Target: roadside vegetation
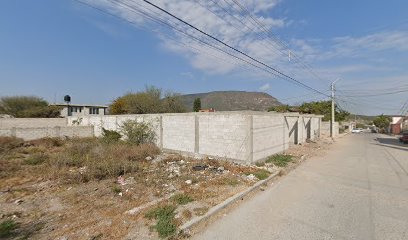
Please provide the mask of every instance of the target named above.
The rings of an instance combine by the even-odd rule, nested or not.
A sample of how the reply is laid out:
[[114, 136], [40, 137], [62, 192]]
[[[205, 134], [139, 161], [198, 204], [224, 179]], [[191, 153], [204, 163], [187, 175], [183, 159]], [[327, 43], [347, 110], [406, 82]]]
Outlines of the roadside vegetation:
[[13, 96], [9, 97], [0, 97], [0, 114], [6, 114], [18, 118], [51, 118], [60, 117], [60, 108], [56, 106], [49, 106], [49, 103], [41, 98], [33, 96]]
[[15, 230], [17, 227], [17, 223], [15, 221], [11, 220], [6, 220], [0, 223], [0, 237], [1, 239], [9, 237], [12, 235], [14, 229]]
[[[298, 112], [304, 114], [310, 114], [323, 115], [323, 121], [330, 121], [331, 119], [331, 101], [319, 101], [317, 102], [310, 102], [304, 103], [299, 106], [280, 105], [278, 106], [271, 107], [268, 111], [282, 112], [282, 113], [287, 112]], [[336, 105], [335, 108], [335, 119], [340, 122], [345, 121], [349, 118], [350, 114], [350, 113], [341, 109]]]
[[[151, 233], [147, 230], [144, 234], [157, 234], [162, 238], [175, 236], [178, 227], [193, 217], [202, 216], [212, 207], [235, 194], [244, 190], [260, 179], [266, 178], [271, 173], [253, 166], [247, 166], [211, 159], [197, 160], [175, 154], [163, 154], [154, 143], [156, 136], [148, 124], [127, 121], [116, 131], [104, 129], [101, 138], [47, 138], [29, 141], [11, 137], [0, 137], [0, 238], [12, 237], [17, 239], [32, 238], [56, 239], [66, 236], [70, 239], [76, 239], [86, 234], [92, 237], [122, 239], [128, 235], [144, 239], [149, 236], [132, 235], [132, 227], [141, 228], [151, 227]], [[158, 200], [155, 204], [139, 210], [134, 216], [125, 213], [130, 210]], [[254, 177], [249, 177], [246, 173], [250, 173]]]
[[271, 156], [264, 162], [268, 163], [272, 163], [276, 166], [281, 167], [285, 167], [289, 164], [288, 163], [292, 162], [293, 158], [291, 155], [278, 154], [276, 155]]
[[177, 93], [169, 92], [163, 93], [162, 90], [153, 86], [147, 86], [145, 90], [134, 93], [128, 93], [123, 96], [116, 98], [113, 102], [109, 107], [109, 112], [112, 114], [141, 114], [164, 113], [177, 113], [186, 112], [185, 107]]
[[[47, 138], [29, 141], [11, 137], [0, 137], [0, 238], [12, 237], [18, 239], [30, 238], [47, 239], [57, 239], [65, 237], [69, 239], [78, 239], [87, 234], [92, 239], [145, 239], [153, 236], [163, 238], [177, 238], [177, 229], [192, 218], [204, 215], [213, 207], [228, 198], [247, 189], [258, 181], [266, 179], [273, 173], [288, 165], [293, 161], [292, 155], [273, 155], [262, 164], [248, 166], [210, 158], [199, 160], [175, 154], [163, 154], [154, 143], [157, 137], [149, 124], [127, 121], [120, 126], [118, 131], [103, 129], [101, 138]], [[130, 214], [131, 209], [136, 212]]]
[[391, 121], [391, 118], [387, 116], [382, 115], [375, 117], [375, 119], [373, 121], [374, 125], [381, 130], [379, 131], [384, 133], [387, 128], [388, 128]]

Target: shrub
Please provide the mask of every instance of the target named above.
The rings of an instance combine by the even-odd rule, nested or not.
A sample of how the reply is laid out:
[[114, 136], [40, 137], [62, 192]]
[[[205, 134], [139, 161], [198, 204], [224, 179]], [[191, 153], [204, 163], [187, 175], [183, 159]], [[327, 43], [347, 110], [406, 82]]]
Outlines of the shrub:
[[174, 224], [174, 219], [176, 207], [172, 205], [165, 205], [163, 206], [159, 206], [155, 208], [148, 211], [145, 215], [146, 218], [151, 219], [156, 219], [157, 221], [156, 225], [152, 228], [156, 229], [159, 234], [160, 238], [165, 238], [171, 236], [175, 234], [177, 229], [175, 222]]
[[276, 155], [270, 156], [266, 161], [266, 163], [272, 163], [277, 166], [279, 167], [283, 167], [287, 166], [288, 163], [292, 161], [292, 156], [288, 155], [278, 154]]
[[140, 123], [134, 120], [127, 120], [122, 124], [120, 128], [123, 135], [126, 137], [126, 141], [129, 143], [138, 145], [148, 143], [154, 143], [156, 138], [156, 134], [155, 133], [152, 129], [150, 124], [142, 122]]
[[260, 167], [265, 166], [265, 162], [257, 162], [254, 164], [258, 167]]
[[38, 139], [30, 141], [29, 142], [29, 143], [35, 146], [40, 146], [48, 148], [55, 147], [59, 147], [64, 145], [64, 141], [60, 138], [57, 138], [48, 137], [44, 138]]
[[8, 237], [12, 235], [12, 231], [16, 229], [18, 224], [12, 220], [6, 220], [0, 223], [0, 238], [4, 238]]
[[120, 194], [118, 193], [122, 192], [122, 189], [118, 186], [114, 186], [113, 185], [112, 190], [115, 194]]
[[30, 165], [36, 165], [40, 164], [44, 162], [48, 159], [48, 155], [45, 154], [40, 152], [41, 153], [36, 153], [31, 155], [23, 161], [27, 164]]
[[171, 200], [175, 202], [180, 205], [185, 205], [190, 202], [194, 201], [194, 199], [193, 199], [189, 196], [185, 194], [181, 193], [177, 194], [171, 197]]
[[0, 137], [0, 153], [6, 151], [11, 150], [18, 147], [22, 146], [24, 142], [24, 140], [19, 138], [13, 137]]
[[266, 170], [262, 169], [260, 169], [253, 173], [255, 177], [256, 177], [260, 180], [264, 180], [268, 178], [270, 174], [270, 172]]
[[120, 133], [116, 131], [112, 130], [108, 130], [104, 128], [102, 128], [102, 140], [107, 143], [111, 143], [118, 142], [121, 138], [122, 137]]
[[164, 95], [162, 90], [153, 86], [146, 86], [146, 90], [133, 93], [128, 93], [123, 96], [119, 97], [113, 101], [109, 108], [111, 114], [139, 114], [160, 113], [186, 112], [185, 107], [178, 93], [167, 92]]
[[46, 101], [41, 98], [33, 96], [14, 96], [10, 97], [2, 97], [0, 100], [0, 114], [8, 114], [12, 116], [21, 118], [36, 117], [40, 117], [51, 118], [60, 116], [60, 108], [55, 106], [49, 106], [47, 101]]

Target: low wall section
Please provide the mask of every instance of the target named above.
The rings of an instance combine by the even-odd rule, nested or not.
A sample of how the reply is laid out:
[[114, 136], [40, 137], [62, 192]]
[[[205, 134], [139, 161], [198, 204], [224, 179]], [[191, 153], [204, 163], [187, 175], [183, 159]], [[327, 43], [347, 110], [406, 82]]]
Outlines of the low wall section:
[[161, 149], [200, 156], [213, 156], [247, 163], [256, 162], [274, 154], [282, 152], [288, 149], [290, 145], [303, 143], [308, 139], [315, 139], [326, 132], [322, 127], [321, 116], [309, 115], [301, 115], [297, 113], [284, 114], [276, 113], [244, 112], [218, 112], [214, 113], [153, 114], [141, 115], [82, 116], [54, 119], [0, 119], [0, 136], [15, 136], [28, 140], [45, 137], [61, 137], [65, 136], [72, 137], [81, 137], [102, 136], [102, 128], [118, 131], [125, 120], [135, 120], [139, 122], [145, 122], [150, 123], [157, 137], [155, 142]]
[[102, 128], [118, 131], [125, 120], [135, 120], [139, 122], [147, 122], [151, 124], [157, 136], [156, 144], [164, 150], [200, 155], [213, 156], [250, 163], [264, 159], [269, 156], [287, 150], [290, 145], [305, 142], [307, 138], [313, 139], [320, 136], [320, 116], [292, 114], [288, 115], [275, 113], [241, 112], [219, 112], [215, 113], [158, 114], [134, 115], [100, 116], [68, 117], [68, 125], [93, 126], [95, 136], [101, 136]]
[[10, 136], [24, 139], [25, 140], [31, 140], [49, 137], [90, 137], [95, 136], [93, 132], [94, 128], [92, 126], [88, 126], [72, 127], [67, 126], [63, 127], [51, 127], [29, 128], [22, 128], [0, 129], [0, 136]]
[[60, 127], [66, 127], [68, 122], [66, 118], [0, 118], [0, 129], [22, 128], [42, 128], [46, 127], [46, 128], [59, 126]]
[[[328, 122], [322, 122], [321, 125], [321, 135], [324, 137], [330, 137], [330, 121], [326, 121]], [[334, 137], [337, 137], [339, 134], [339, 124], [340, 123], [336, 122], [334, 124]]]

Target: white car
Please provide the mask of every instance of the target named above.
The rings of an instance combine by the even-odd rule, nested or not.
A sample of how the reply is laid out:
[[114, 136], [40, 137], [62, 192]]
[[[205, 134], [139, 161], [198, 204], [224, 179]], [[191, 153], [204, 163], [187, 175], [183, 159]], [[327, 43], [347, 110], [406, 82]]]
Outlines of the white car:
[[362, 133], [363, 131], [363, 129], [359, 128], [354, 128], [356, 129], [352, 129], [351, 133]]

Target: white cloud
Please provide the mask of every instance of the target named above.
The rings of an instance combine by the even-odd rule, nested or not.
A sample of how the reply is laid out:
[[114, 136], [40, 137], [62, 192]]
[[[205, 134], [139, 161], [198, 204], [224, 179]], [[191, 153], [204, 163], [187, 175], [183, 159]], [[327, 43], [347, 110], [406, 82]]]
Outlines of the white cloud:
[[[271, 50], [271, 39], [267, 40], [263, 34], [263, 30], [254, 24], [250, 16], [237, 5], [231, 2], [199, 0], [195, 1], [183, 0], [152, 0], [151, 2], [188, 22], [194, 26], [239, 49], [269, 64], [277, 64], [277, 58], [281, 56], [277, 45], [275, 50]], [[160, 18], [163, 21], [191, 34], [204, 41], [224, 50], [236, 54], [232, 50], [197, 32], [142, 1], [123, 0], [119, 1], [101, 0], [87, 0], [88, 3], [105, 9], [111, 13], [119, 16], [129, 21], [134, 22], [140, 26], [152, 29], [156, 29], [164, 47], [169, 50], [179, 53], [188, 58], [193, 66], [198, 69], [207, 71], [211, 73], [224, 74], [241, 69], [242, 62], [234, 58], [209, 47], [188, 37], [177, 31], [169, 29], [159, 25], [154, 24], [145, 17], [141, 17], [139, 10]], [[285, 20], [273, 18], [264, 14], [279, 4], [280, 0], [240, 0], [241, 4], [250, 11], [257, 21], [262, 23], [265, 29], [272, 30], [285, 27]]]
[[259, 90], [265, 92], [271, 89], [271, 85], [268, 83], [265, 84], [259, 88]]

